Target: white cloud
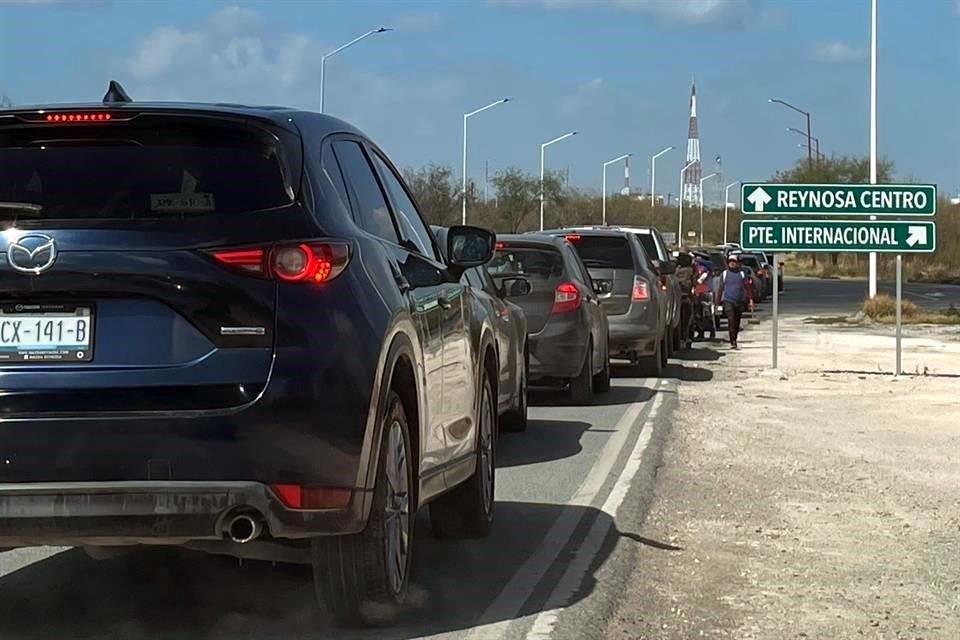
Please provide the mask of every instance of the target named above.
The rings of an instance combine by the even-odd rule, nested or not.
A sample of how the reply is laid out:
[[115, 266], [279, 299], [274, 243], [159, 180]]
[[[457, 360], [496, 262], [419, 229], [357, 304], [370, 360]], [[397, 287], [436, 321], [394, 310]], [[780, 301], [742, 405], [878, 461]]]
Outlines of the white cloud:
[[443, 27], [444, 23], [443, 16], [439, 13], [431, 13], [409, 14], [400, 16], [386, 25], [391, 27], [402, 33], [422, 33], [438, 31]]
[[[253, 104], [280, 104], [296, 108], [317, 109], [319, 101], [319, 62], [321, 54], [334, 48], [340, 42], [319, 42], [305, 35], [277, 31], [264, 14], [231, 5], [190, 25], [170, 25], [155, 27], [131, 52], [118, 54], [115, 63], [120, 72], [115, 74], [134, 99], [243, 102]], [[327, 109], [358, 124], [377, 123], [396, 110], [418, 115], [435, 111], [436, 107], [454, 103], [463, 95], [468, 84], [459, 76], [420, 78], [414, 86], [391, 75], [367, 72], [352, 65], [350, 56], [336, 58], [327, 64], [326, 95]], [[424, 132], [433, 126], [428, 120], [414, 123]], [[364, 47], [376, 47], [372, 39]]]
[[603, 8], [645, 14], [664, 23], [687, 25], [718, 25], [730, 27], [744, 27], [761, 18], [761, 10], [762, 0], [490, 0], [495, 4], [516, 7], [537, 7], [549, 10], [581, 10]]
[[865, 49], [856, 47], [844, 42], [838, 41], [831, 41], [829, 42], [821, 42], [814, 45], [811, 51], [811, 56], [813, 60], [826, 63], [842, 63], [857, 62], [865, 59], [866, 55]]
[[560, 113], [565, 116], [574, 116], [579, 115], [585, 110], [594, 105], [598, 102], [598, 97], [607, 90], [607, 83], [601, 78], [597, 77], [585, 83], [580, 85], [572, 95], [568, 96], [561, 101], [559, 107]]

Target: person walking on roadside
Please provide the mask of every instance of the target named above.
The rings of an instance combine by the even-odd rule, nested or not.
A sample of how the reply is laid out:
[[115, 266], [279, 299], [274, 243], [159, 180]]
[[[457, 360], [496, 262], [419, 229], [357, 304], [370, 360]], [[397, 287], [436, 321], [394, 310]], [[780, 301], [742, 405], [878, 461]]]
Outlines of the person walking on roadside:
[[745, 308], [746, 298], [746, 285], [743, 273], [740, 268], [739, 260], [736, 255], [729, 255], [726, 269], [722, 274], [718, 294], [718, 304], [721, 304], [728, 322], [729, 339], [730, 345], [733, 349], [739, 349], [738, 341], [741, 319]]
[[677, 267], [675, 273], [675, 277], [681, 289], [681, 316], [680, 329], [684, 347], [688, 349], [692, 347], [693, 329], [692, 325], [693, 313], [693, 293], [696, 282], [693, 267], [693, 256], [683, 249], [677, 256]]

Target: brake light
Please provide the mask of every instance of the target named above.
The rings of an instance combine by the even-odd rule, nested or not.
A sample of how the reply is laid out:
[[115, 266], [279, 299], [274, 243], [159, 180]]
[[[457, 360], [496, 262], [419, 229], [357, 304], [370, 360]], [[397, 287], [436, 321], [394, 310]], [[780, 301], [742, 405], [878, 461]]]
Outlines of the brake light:
[[565, 238], [567, 241], [573, 243], [578, 241], [581, 239], [581, 235], [574, 234], [572, 235], [566, 235]]
[[326, 509], [345, 508], [349, 505], [352, 494], [351, 489], [337, 488], [314, 488], [291, 484], [276, 484], [270, 486], [274, 493], [287, 508], [294, 509]]
[[216, 250], [212, 252], [213, 258], [223, 265], [243, 271], [251, 275], [291, 282], [327, 282], [337, 277], [346, 268], [350, 255], [350, 245], [344, 242], [312, 242], [287, 245], [281, 245], [264, 248], [259, 247], [251, 248]]
[[112, 120], [112, 114], [100, 112], [94, 113], [75, 113], [53, 114], [47, 114], [45, 120], [50, 123], [73, 122], [100, 122]]
[[496, 242], [495, 245], [495, 249], [497, 250], [501, 250], [506, 248], [506, 244], [503, 242]]
[[552, 309], [552, 313], [556, 314], [574, 311], [580, 308], [581, 304], [581, 297], [579, 289], [575, 284], [569, 282], [565, 282], [558, 285], [555, 291], [555, 299]]
[[639, 276], [635, 275], [632, 292], [632, 301], [637, 302], [645, 302], [650, 300], [650, 292], [648, 283]]

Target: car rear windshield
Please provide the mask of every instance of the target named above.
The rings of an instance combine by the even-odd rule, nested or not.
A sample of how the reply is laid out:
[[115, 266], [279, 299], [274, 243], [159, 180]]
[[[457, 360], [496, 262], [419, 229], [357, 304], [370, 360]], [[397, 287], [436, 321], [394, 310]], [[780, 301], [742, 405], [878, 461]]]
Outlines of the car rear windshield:
[[564, 270], [562, 257], [557, 250], [550, 248], [504, 247], [497, 250], [491, 262], [487, 264], [487, 272], [494, 277], [523, 276], [532, 280], [539, 280], [552, 283], [560, 280], [563, 276]]
[[636, 233], [635, 235], [643, 247], [646, 254], [651, 260], [655, 260], [659, 259], [656, 243], [652, 234], [648, 233]]
[[753, 256], [741, 255], [740, 258], [741, 263], [751, 267], [755, 269], [759, 269], [759, 262], [757, 257]]
[[276, 133], [255, 126], [200, 119], [141, 117], [133, 121], [75, 125], [41, 125], [0, 127], [0, 219], [136, 219], [186, 215], [225, 214], [267, 210], [291, 204], [298, 193], [300, 160], [288, 158]]
[[627, 239], [622, 236], [593, 236], [583, 235], [578, 238], [567, 237], [576, 249], [584, 265], [589, 268], [604, 268], [634, 270], [634, 262], [632, 253]]

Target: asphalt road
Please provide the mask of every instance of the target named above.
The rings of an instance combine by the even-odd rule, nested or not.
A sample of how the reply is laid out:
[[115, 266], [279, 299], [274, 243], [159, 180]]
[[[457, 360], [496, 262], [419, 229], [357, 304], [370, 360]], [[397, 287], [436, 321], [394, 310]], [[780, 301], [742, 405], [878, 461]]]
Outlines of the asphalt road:
[[[867, 296], [867, 280], [839, 279], [798, 278], [788, 278], [785, 283], [785, 294], [781, 299], [783, 313], [810, 315], [839, 314], [853, 314], [858, 310]], [[960, 309], [960, 285], [946, 285], [906, 283], [903, 290], [903, 298], [925, 309], [932, 311], [948, 308], [952, 304]], [[880, 282], [877, 291], [882, 294], [895, 295], [895, 282]], [[768, 307], [772, 304], [768, 298], [764, 305]]]
[[569, 406], [559, 394], [535, 394], [527, 433], [500, 435], [497, 520], [493, 537], [480, 541], [452, 542], [432, 539], [424, 512], [418, 521], [410, 608], [389, 629], [344, 632], [330, 627], [314, 607], [309, 570], [173, 550], [146, 550], [107, 560], [92, 560], [81, 550], [19, 549], [0, 554], [0, 635], [3, 639], [69, 637], [124, 639], [161, 638], [383, 638], [410, 639], [423, 637], [480, 640], [487, 638], [589, 638], [600, 626], [587, 620], [610, 607], [617, 590], [599, 587], [599, 572], [610, 581], [629, 564], [606, 562], [619, 540], [628, 540], [631, 532], [618, 530], [613, 518], [624, 503], [623, 517], [638, 510], [642, 501], [624, 500], [628, 493], [649, 494], [670, 412], [675, 405], [677, 380], [706, 382], [711, 374], [697, 363], [673, 363], [662, 381], [618, 377], [610, 394], [599, 395], [593, 406]]
[[[418, 521], [410, 608], [390, 627], [374, 631], [346, 631], [331, 627], [314, 606], [309, 570], [173, 550], [146, 550], [107, 560], [92, 560], [81, 550], [22, 549], [0, 553], [0, 637], [10, 640], [53, 637], [121, 639], [170, 638], [344, 639], [535, 640], [589, 640], [602, 637], [604, 627], [625, 590], [639, 545], [669, 548], [666, 544], [637, 536], [653, 487], [661, 450], [676, 403], [676, 385], [710, 384], [711, 364], [725, 355], [718, 345], [702, 345], [670, 363], [662, 380], [627, 378], [615, 367], [614, 388], [590, 406], [570, 406], [559, 393], [534, 393], [528, 432], [500, 435], [497, 523], [490, 539], [457, 542], [432, 539], [424, 513]], [[862, 302], [867, 284], [862, 281], [788, 278], [781, 308], [785, 315], [833, 315], [853, 313]], [[905, 297], [929, 309], [960, 304], [960, 287], [908, 284]], [[770, 316], [769, 299], [751, 317], [751, 322]]]

